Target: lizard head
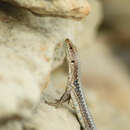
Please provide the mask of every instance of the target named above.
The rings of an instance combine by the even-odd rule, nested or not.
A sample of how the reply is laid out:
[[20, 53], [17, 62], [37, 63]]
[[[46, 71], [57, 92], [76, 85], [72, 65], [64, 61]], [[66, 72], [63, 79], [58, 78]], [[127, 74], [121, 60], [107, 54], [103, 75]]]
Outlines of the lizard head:
[[76, 47], [76, 45], [75, 47], [69, 39], [66, 39], [65, 41], [65, 45], [66, 57], [68, 62], [69, 68], [69, 73], [71, 73], [71, 79], [76, 80], [78, 79], [79, 67], [78, 53]]
[[71, 64], [75, 64], [77, 61], [77, 49], [76, 48], [69, 39], [66, 39], [65, 42], [65, 48], [68, 62]]

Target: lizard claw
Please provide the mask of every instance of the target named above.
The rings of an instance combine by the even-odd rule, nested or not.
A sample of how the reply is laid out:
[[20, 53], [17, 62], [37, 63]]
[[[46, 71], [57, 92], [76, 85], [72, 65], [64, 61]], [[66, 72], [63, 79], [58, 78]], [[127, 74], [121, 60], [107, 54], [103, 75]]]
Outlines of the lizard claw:
[[59, 100], [58, 101], [57, 98], [55, 102], [49, 102], [45, 100], [46, 105], [47, 104], [55, 107], [58, 108], [60, 104], [61, 104]]

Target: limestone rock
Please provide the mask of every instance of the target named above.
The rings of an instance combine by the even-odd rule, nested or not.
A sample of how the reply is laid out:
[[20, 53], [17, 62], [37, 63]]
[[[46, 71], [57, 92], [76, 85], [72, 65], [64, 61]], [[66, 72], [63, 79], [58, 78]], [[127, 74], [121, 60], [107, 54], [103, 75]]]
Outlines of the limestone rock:
[[88, 0], [70, 0], [72, 1], [68, 0], [48, 0], [50, 1], [46, 0], [3, 0], [1, 1], [5, 1], [15, 5], [18, 6], [28, 9], [37, 14], [45, 16], [54, 16], [65, 17], [82, 18], [89, 14], [90, 9], [89, 5], [87, 1]]
[[[68, 129], [79, 129], [79, 124], [76, 119], [71, 113], [71, 112], [64, 109], [59, 113], [60, 109], [56, 109], [43, 103], [39, 109], [38, 104], [39, 106], [40, 95], [47, 85], [48, 84], [51, 72], [53, 70], [63, 63], [64, 56], [64, 52], [62, 47], [64, 39], [67, 38], [74, 39], [75, 25], [80, 26], [81, 24], [78, 25], [76, 21], [59, 18], [49, 17], [39, 17], [34, 15], [28, 11], [24, 9], [20, 8], [4, 3], [0, 3], [0, 58], [0, 92], [0, 130], [15, 128], [20, 130], [24, 128], [29, 129], [36, 123], [35, 129], [41, 129], [45, 128], [49, 130], [52, 128], [48, 125], [49, 121], [44, 121], [50, 113], [51, 116], [56, 122], [51, 124], [56, 126], [54, 127], [57, 129], [65, 128], [67, 123]], [[50, 90], [52, 92], [44, 97], [49, 97], [49, 94], [53, 93], [55, 94], [53, 86]], [[35, 114], [31, 113], [38, 107], [38, 112]], [[42, 108], [45, 111], [40, 112]], [[43, 123], [43, 126], [37, 123]], [[59, 125], [59, 121], [61, 122], [62, 125]], [[56, 97], [54, 95], [53, 99]], [[63, 121], [60, 121], [62, 119], [63, 117]], [[27, 123], [25, 125], [24, 121]], [[70, 120], [72, 122], [70, 125]], [[60, 115], [57, 117], [55, 116]], [[66, 122], [66, 124], [63, 123]]]
[[[75, 31], [82, 25], [82, 23], [68, 19], [49, 17], [40, 17], [33, 15], [30, 11], [7, 4], [2, 2], [0, 5], [0, 68], [0, 130], [16, 129], [20, 130], [25, 129], [29, 129], [33, 128], [37, 130], [46, 129], [53, 129], [49, 125], [52, 117], [55, 121], [50, 124], [56, 129], [63, 129], [67, 127], [69, 130], [76, 129], [78, 130], [80, 126], [78, 122], [73, 114], [72, 110], [68, 111], [66, 107], [62, 109], [55, 109], [54, 107], [46, 105], [43, 100], [39, 107], [40, 96], [42, 92], [44, 92], [43, 97], [48, 99], [49, 97], [53, 100], [63, 93], [57, 93], [57, 90], [54, 85], [50, 85], [50, 89], [46, 93], [45, 88], [47, 87], [50, 77], [52, 71], [53, 71], [63, 63], [64, 56], [64, 50], [62, 46], [65, 38], [70, 38], [73, 42], [79, 33], [75, 35]], [[65, 90], [61, 87], [62, 92]], [[37, 111], [33, 113], [34, 109]]]
[[31, 120], [30, 119], [27, 123], [25, 120], [24, 125], [24, 127], [28, 130], [33, 130], [31, 129], [38, 130], [44, 130], [42, 129], [49, 130], [53, 129], [56, 130], [79, 130], [80, 128], [80, 126], [75, 117], [72, 113], [71, 111], [70, 111], [65, 107], [56, 108], [52, 106], [50, 106], [46, 104], [43, 102], [42, 101], [38, 108], [36, 113], [33, 114]]
[[[21, 124], [22, 120], [31, 118], [33, 108], [35, 108], [40, 100], [40, 96], [43, 90], [47, 85], [49, 81], [50, 75], [52, 70], [56, 68], [63, 63], [64, 56], [64, 52], [62, 47], [64, 39], [67, 37], [73, 37], [72, 28], [73, 23], [72, 20], [68, 20], [59, 18], [41, 17], [36, 16], [26, 10], [9, 5], [5, 3], [0, 3], [0, 63], [0, 129], [12, 128], [16, 128], [21, 129]], [[62, 57], [58, 57], [61, 53]], [[13, 120], [15, 121], [18, 123], [14, 123]]]

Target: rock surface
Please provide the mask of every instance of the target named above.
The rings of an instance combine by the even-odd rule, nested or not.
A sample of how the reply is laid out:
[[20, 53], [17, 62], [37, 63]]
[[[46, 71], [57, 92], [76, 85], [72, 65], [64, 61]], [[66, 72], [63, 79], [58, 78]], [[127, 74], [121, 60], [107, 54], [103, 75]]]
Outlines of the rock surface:
[[[96, 1], [89, 1], [92, 8], [91, 14], [86, 18], [81, 21], [77, 21], [55, 17], [39, 17], [33, 14], [28, 10], [10, 5], [5, 3], [0, 3], [0, 130], [52, 130], [79, 130], [80, 126], [76, 118], [70, 102], [70, 105], [66, 104], [57, 109], [55, 107], [47, 105], [44, 100], [53, 101], [61, 96], [64, 91], [68, 73], [66, 64], [64, 61], [64, 55], [63, 42], [66, 38], [70, 38], [78, 48], [80, 56], [81, 66], [81, 74], [83, 86], [86, 86], [87, 102], [96, 122], [98, 129], [103, 130], [123, 130], [121, 129], [129, 130], [129, 124], [130, 106], [128, 106], [128, 101], [130, 100], [129, 91], [129, 80], [124, 69], [123, 65], [112, 56], [110, 51], [107, 46], [103, 45], [104, 41], [95, 38], [97, 34], [97, 29], [102, 18], [102, 9], [100, 3]], [[17, 5], [22, 6], [18, 2]]]
[[[39, 17], [33, 14], [29, 11], [25, 9], [21, 8], [2, 2], [0, 4], [0, 58], [0, 92], [0, 129], [3, 130], [17, 129], [18, 130], [26, 129], [30, 129], [33, 124], [28, 121], [33, 122], [36, 124], [35, 129], [43, 129], [43, 127], [49, 130], [52, 128], [48, 125], [48, 121], [42, 122], [51, 114], [49, 121], [52, 117], [56, 122], [51, 125], [55, 125], [55, 129], [61, 129], [66, 128], [66, 124], [68, 125], [68, 129], [79, 129], [79, 124], [74, 116], [68, 111], [64, 108], [59, 114], [59, 110], [54, 109], [51, 107], [43, 103], [43, 112], [40, 112], [42, 108], [35, 114], [31, 113], [35, 110], [39, 104], [40, 96], [43, 91], [47, 86], [50, 78], [51, 71], [52, 71], [62, 64], [64, 58], [63, 41], [67, 38], [74, 39], [74, 30], [75, 25], [79, 25], [74, 21], [61, 18], [47, 17]], [[44, 123], [40, 127], [37, 123]], [[36, 120], [33, 120], [36, 115]], [[70, 118], [67, 118], [69, 114]], [[59, 126], [59, 120], [61, 123]], [[24, 120], [27, 124], [25, 125]], [[39, 118], [39, 113], [41, 115]], [[63, 120], [61, 121], [61, 117]], [[50, 89], [53, 90], [53, 88]], [[36, 121], [39, 120], [39, 122]]]
[[1, 1], [5, 1], [17, 6], [22, 7], [28, 9], [37, 14], [45, 16], [54, 16], [65, 17], [82, 18], [89, 14], [90, 9], [89, 5], [87, 1], [88, 0], [70, 0], [72, 1], [66, 0], [63, 1], [59, 0], [3, 0]]
[[106, 38], [105, 40], [104, 37], [99, 37], [93, 47], [89, 48], [88, 50], [82, 49], [82, 52], [80, 52], [81, 58], [82, 82], [84, 86], [87, 86], [86, 91], [88, 95], [88, 99], [91, 109], [95, 116], [97, 125], [100, 130], [121, 130], [125, 128], [125, 130], [129, 130], [130, 128], [129, 122], [130, 118], [130, 107], [129, 103], [130, 97], [129, 90], [130, 92], [130, 83], [127, 70], [123, 64], [122, 63], [120, 59], [113, 57], [112, 53], [108, 46], [104, 45], [104, 42], [106, 42]]

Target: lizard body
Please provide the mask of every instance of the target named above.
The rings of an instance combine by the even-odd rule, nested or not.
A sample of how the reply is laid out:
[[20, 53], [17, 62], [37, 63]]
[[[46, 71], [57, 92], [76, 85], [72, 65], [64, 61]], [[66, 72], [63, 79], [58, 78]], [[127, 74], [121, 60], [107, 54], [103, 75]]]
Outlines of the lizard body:
[[79, 66], [78, 53], [76, 48], [69, 39], [66, 39], [64, 45], [65, 43], [65, 48], [66, 56], [68, 64], [69, 72], [68, 76], [68, 80], [66, 89], [64, 93], [59, 100], [58, 99], [56, 103], [48, 103], [53, 105], [55, 104], [57, 106], [65, 102], [71, 98], [74, 105], [74, 107], [76, 111], [77, 116], [81, 125], [83, 129], [84, 130], [97, 130], [94, 122], [90, 112], [88, 109], [88, 106], [87, 106], [85, 97], [80, 80], [79, 71]]

